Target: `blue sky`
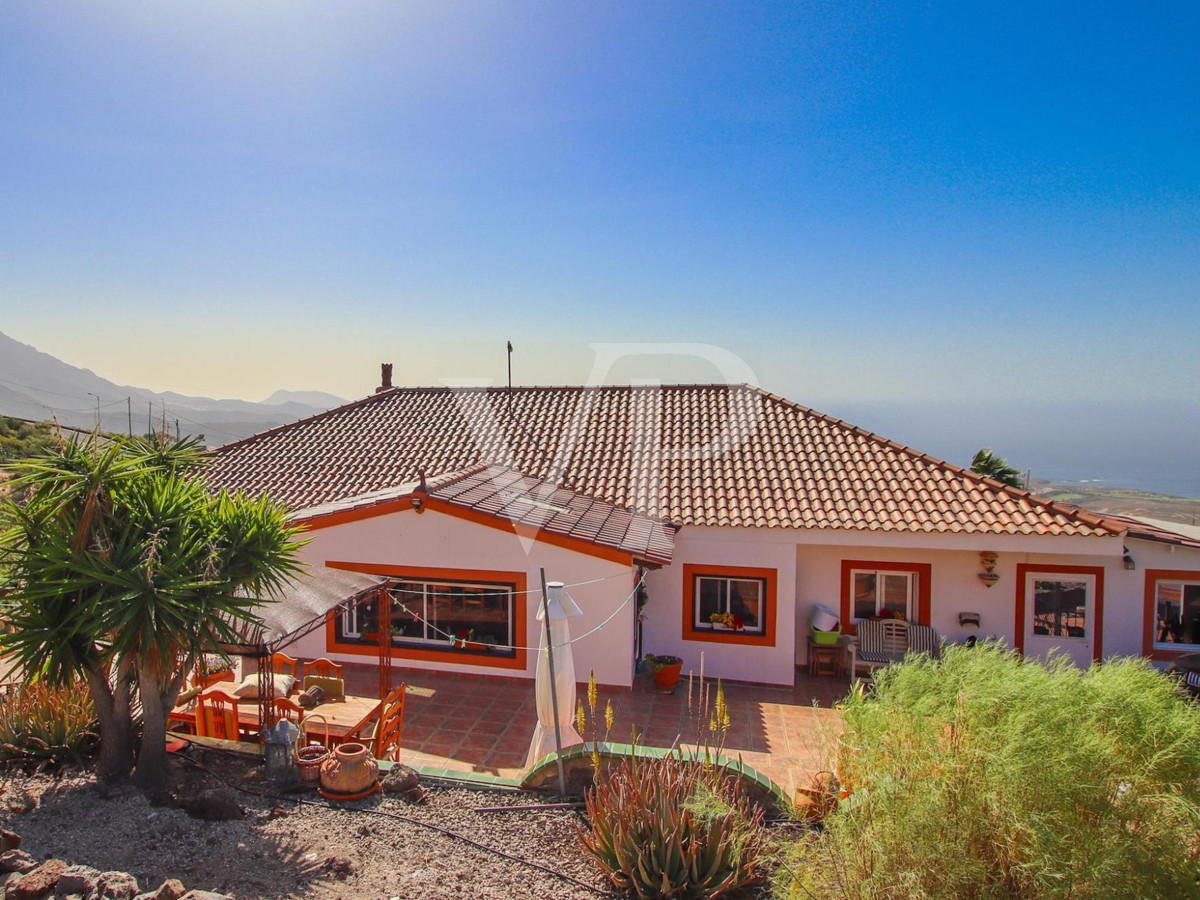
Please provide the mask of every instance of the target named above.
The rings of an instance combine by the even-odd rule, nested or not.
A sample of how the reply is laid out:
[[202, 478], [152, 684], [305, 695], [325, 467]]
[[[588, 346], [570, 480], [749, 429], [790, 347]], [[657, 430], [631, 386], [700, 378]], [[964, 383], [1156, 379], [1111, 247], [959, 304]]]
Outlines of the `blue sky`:
[[[981, 396], [1078, 412], [1112, 402], [1200, 414], [1200, 355], [1185, 341], [1200, 323], [1200, 7], [1192, 2], [1136, 4], [788, 3], [218, 3], [16, 3], [0, 8], [0, 330], [119, 382], [256, 400], [278, 387], [321, 389], [356, 397], [374, 386], [379, 360], [394, 360], [399, 382], [504, 377], [504, 340], [516, 343], [518, 382], [578, 382], [589, 375], [592, 342], [712, 342], [742, 357], [765, 387], [823, 409], [969, 406]], [[635, 363], [615, 374], [709, 379], [712, 366], [658, 364]]]

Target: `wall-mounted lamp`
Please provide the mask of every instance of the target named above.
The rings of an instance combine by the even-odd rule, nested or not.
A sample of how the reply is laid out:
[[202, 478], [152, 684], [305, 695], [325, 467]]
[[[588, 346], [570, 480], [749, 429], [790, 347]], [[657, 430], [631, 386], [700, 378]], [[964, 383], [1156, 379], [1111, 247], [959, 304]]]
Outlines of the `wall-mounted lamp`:
[[1129, 553], [1128, 548], [1123, 548], [1123, 559], [1124, 569], [1132, 571], [1136, 569], [1136, 563], [1133, 557]]
[[981, 614], [977, 612], [958, 612], [958, 620], [960, 627], [972, 626], [979, 627], [981, 623]]
[[998, 554], [991, 551], [984, 551], [979, 554], [983, 571], [978, 576], [981, 581], [989, 588], [1000, 580], [1000, 576], [994, 572], [998, 559]]

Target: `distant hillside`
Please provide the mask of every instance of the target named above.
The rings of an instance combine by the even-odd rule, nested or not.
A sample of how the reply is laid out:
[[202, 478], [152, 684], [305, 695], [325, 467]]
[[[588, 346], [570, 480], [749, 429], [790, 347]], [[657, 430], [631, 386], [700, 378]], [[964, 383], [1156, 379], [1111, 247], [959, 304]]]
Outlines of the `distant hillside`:
[[294, 391], [281, 389], [276, 391], [269, 397], [261, 402], [265, 405], [277, 405], [289, 403], [295, 403], [309, 406], [323, 410], [344, 404], [344, 399], [329, 393], [318, 391]]
[[145, 433], [149, 421], [158, 427], [165, 416], [170, 431], [177, 425], [181, 434], [203, 435], [208, 445], [218, 445], [319, 412], [342, 402], [339, 398], [319, 392], [278, 391], [264, 403], [190, 396], [113, 383], [87, 369], [78, 368], [0, 333], [0, 414], [35, 420], [57, 419], [61, 424], [91, 429], [98, 423], [106, 431]]
[[1200, 525], [1200, 500], [1113, 486], [1103, 486], [1080, 482], [1053, 483], [1033, 478], [1029, 489], [1041, 497], [1081, 507], [1094, 512], [1148, 518], [1187, 525]]

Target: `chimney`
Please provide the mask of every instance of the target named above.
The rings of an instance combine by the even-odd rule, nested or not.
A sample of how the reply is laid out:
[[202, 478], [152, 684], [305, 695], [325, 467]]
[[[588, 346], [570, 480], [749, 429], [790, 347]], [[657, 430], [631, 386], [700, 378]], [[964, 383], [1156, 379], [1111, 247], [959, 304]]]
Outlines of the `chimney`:
[[378, 393], [393, 389], [392, 379], [393, 363], [381, 363], [381, 384], [374, 393]]

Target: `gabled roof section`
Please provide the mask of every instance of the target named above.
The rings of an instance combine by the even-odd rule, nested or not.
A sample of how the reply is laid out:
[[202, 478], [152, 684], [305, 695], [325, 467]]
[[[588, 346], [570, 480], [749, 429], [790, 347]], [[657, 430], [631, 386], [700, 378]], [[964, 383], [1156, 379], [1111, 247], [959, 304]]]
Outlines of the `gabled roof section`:
[[453, 513], [468, 513], [506, 523], [515, 531], [539, 537], [554, 536], [614, 550], [634, 560], [656, 566], [670, 564], [674, 549], [674, 528], [661, 520], [594, 498], [590, 498], [502, 466], [483, 464], [392, 488], [322, 504], [298, 511], [293, 518], [319, 528], [323, 522], [341, 521], [346, 515], [384, 513], [400, 508], [414, 508], [419, 497], [421, 509], [430, 508]]
[[397, 388], [216, 449], [206, 477], [212, 485], [265, 493], [295, 509], [338, 501], [419, 481], [419, 470], [455, 473], [491, 463], [579, 495], [679, 525], [835, 529], [892, 532], [1103, 536], [1122, 532], [1096, 515], [1037, 498], [748, 385], [680, 385], [676, 386], [468, 388]]

